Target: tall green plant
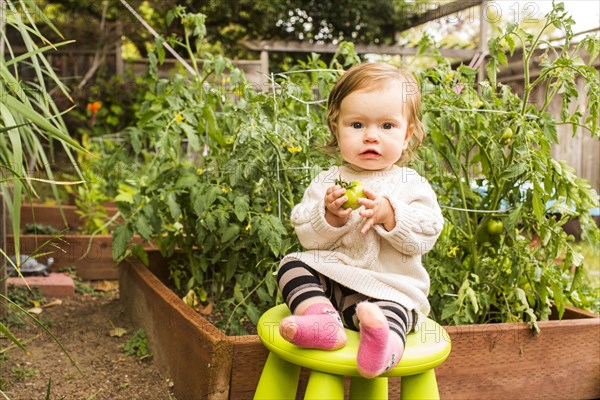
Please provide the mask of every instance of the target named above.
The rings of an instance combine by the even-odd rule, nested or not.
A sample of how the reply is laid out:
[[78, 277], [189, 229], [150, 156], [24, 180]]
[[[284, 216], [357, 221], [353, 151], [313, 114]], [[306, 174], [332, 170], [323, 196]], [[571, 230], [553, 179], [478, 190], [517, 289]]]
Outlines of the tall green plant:
[[[35, 193], [31, 183], [34, 178], [53, 183], [52, 160], [48, 158], [44, 145], [48, 143], [52, 146], [56, 143], [63, 147], [74, 166], [76, 163], [71, 154], [71, 149], [85, 151], [68, 133], [61, 117], [61, 113], [50, 95], [53, 90], [69, 98], [67, 90], [46, 59], [44, 53], [73, 41], [64, 41], [54, 44], [42, 35], [36, 24], [40, 21], [55, 29], [53, 25], [34, 2], [16, 2], [4, 0], [2, 4], [0, 27], [0, 60], [0, 133], [0, 146], [1, 188], [12, 219], [12, 229], [15, 234], [15, 251], [19, 253], [18, 235], [20, 224], [20, 208], [23, 195], [27, 192]], [[9, 33], [17, 38], [12, 44], [9, 40]], [[58, 200], [58, 193], [53, 185], [53, 190]]]
[[[233, 333], [245, 332], [241, 326], [244, 320], [256, 323], [262, 309], [274, 303], [277, 293], [274, 271], [280, 257], [298, 244], [287, 219], [293, 205], [298, 202], [314, 171], [313, 166], [325, 166], [332, 161], [314, 149], [326, 143], [328, 133], [324, 119], [325, 105], [317, 100], [325, 96], [338, 75], [316, 56], [295, 69], [322, 71], [326, 72], [293, 72], [271, 77], [264, 86], [248, 81], [242, 72], [226, 58], [206, 53], [196, 54], [191, 48], [199, 49], [205, 32], [203, 14], [187, 14], [183, 8], [177, 8], [168, 17], [180, 19], [186, 34], [184, 38], [172, 42], [190, 59], [196, 76], [174, 74], [161, 79], [155, 70], [164, 56], [159, 40], [156, 54], [151, 54], [148, 92], [138, 114], [139, 122], [126, 133], [140, 164], [139, 173], [122, 185], [116, 200], [126, 223], [114, 229], [114, 248], [116, 258], [132, 253], [145, 258], [143, 250], [134, 244], [127, 252], [126, 246], [134, 233], [156, 242], [164, 255], [172, 257], [171, 276], [177, 288], [183, 293], [194, 292], [199, 299], [218, 303], [218, 308], [228, 315], [220, 325]], [[321, 88], [320, 98], [312, 92]]]
[[[53, 179], [52, 166], [44, 148], [45, 143], [62, 145], [72, 162], [71, 149], [85, 151], [68, 133], [62, 121], [60, 112], [49, 93], [54, 89], [68, 97], [64, 86], [46, 59], [44, 53], [71, 42], [67, 41], [54, 44], [40, 33], [36, 23], [41, 22], [53, 28], [52, 24], [34, 2], [15, 2], [8, 0], [1, 0], [0, 6], [0, 189], [12, 220], [12, 227], [16, 260], [20, 259], [19, 254], [20, 208], [23, 195], [34, 193], [31, 181], [36, 180], [51, 184], [56, 183]], [[0, 322], [0, 332], [20, 347], [25, 348], [5, 325]], [[0, 249], [0, 265], [11, 262], [4, 249]], [[36, 323], [44, 328], [40, 321], [29, 315], [22, 309], [18, 309], [30, 317]], [[0, 300], [10, 301], [6, 298]]]
[[[551, 145], [558, 143], [557, 124], [570, 124], [581, 128], [598, 138], [598, 109], [600, 102], [600, 89], [597, 70], [591, 65], [598, 56], [600, 41], [592, 36], [573, 44], [571, 26], [573, 22], [559, 2], [546, 17], [544, 27], [538, 35], [531, 35], [516, 24], [510, 24], [489, 42], [490, 61], [487, 68], [489, 81], [475, 83], [476, 71], [464, 66], [452, 71], [449, 62], [438, 56], [438, 66], [421, 74], [424, 92], [424, 121], [429, 138], [422, 151], [423, 165], [439, 196], [447, 223], [435, 249], [425, 258], [431, 274], [433, 311], [438, 320], [453, 324], [528, 321], [535, 327], [535, 321], [548, 319], [554, 307], [562, 315], [565, 305], [587, 306], [595, 299], [587, 298], [581, 290], [584, 273], [579, 246], [560, 227], [571, 218], [578, 218], [582, 225], [584, 239], [598, 247], [600, 234], [589, 214], [589, 209], [598, 206], [598, 196], [588, 182], [577, 177], [573, 168], [551, 157]], [[497, 82], [496, 75], [499, 67], [507, 64], [507, 54], [511, 55], [522, 52], [524, 71], [523, 95], [519, 97], [508, 87]], [[560, 28], [567, 34], [564, 42], [557, 46], [542, 40], [544, 33], [551, 25]], [[558, 119], [548, 112], [549, 105], [556, 96], [562, 96], [562, 108]], [[571, 104], [581, 95], [587, 96], [586, 111]], [[533, 101], [532, 92], [542, 90], [542, 101]], [[586, 93], [577, 93], [576, 80], [582, 81]], [[540, 69], [538, 76], [533, 78], [531, 72], [534, 66]]]

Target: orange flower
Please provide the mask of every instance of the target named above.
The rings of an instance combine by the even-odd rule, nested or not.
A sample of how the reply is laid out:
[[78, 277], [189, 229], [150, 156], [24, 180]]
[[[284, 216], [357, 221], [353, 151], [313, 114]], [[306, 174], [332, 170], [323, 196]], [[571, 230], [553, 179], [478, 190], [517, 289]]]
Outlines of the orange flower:
[[102, 106], [102, 103], [98, 101], [94, 101], [96, 102], [91, 102], [87, 104], [87, 109], [93, 113], [91, 114], [95, 114]]

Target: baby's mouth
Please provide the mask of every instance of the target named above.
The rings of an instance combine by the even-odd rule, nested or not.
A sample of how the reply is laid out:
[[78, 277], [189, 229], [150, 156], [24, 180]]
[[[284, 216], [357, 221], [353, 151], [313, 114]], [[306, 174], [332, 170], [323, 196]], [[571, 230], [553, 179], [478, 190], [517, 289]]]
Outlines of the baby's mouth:
[[360, 157], [365, 158], [373, 158], [378, 157], [381, 155], [377, 151], [370, 149], [360, 153]]

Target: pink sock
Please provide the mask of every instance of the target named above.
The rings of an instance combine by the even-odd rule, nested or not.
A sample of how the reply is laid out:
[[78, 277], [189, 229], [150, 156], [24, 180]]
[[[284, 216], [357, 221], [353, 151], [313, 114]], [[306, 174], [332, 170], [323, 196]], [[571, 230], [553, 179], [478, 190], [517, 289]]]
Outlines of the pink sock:
[[387, 320], [379, 307], [372, 303], [363, 302], [358, 305], [356, 310], [360, 325], [360, 339], [357, 360], [357, 364], [359, 372], [363, 377], [372, 378], [381, 374], [397, 365], [401, 358], [404, 350], [404, 347], [399, 336], [389, 330], [389, 326]]
[[347, 339], [342, 322], [336, 310], [330, 304], [316, 304], [307, 308], [302, 316], [294, 315], [284, 318], [281, 322], [279, 329], [282, 336], [288, 341], [300, 347], [327, 350], [332, 350], [340, 348], [345, 345]]

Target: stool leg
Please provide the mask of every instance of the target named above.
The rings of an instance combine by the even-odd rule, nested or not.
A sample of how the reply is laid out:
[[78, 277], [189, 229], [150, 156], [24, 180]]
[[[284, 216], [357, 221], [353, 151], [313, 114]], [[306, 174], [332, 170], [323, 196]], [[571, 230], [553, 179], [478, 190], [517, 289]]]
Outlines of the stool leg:
[[315, 400], [319, 399], [326, 400], [344, 400], [344, 377], [312, 370], [310, 374], [304, 399], [307, 400]]
[[350, 396], [350, 400], [379, 399], [388, 399], [388, 378], [377, 378], [369, 379], [358, 377], [351, 377]]
[[401, 400], [407, 400], [419, 399], [428, 400], [440, 400], [435, 373], [433, 369], [431, 369], [420, 374], [407, 376], [403, 376], [401, 379]]
[[300, 366], [288, 362], [273, 353], [270, 352], [262, 372], [254, 397], [254, 399], [295, 399], [300, 373]]

